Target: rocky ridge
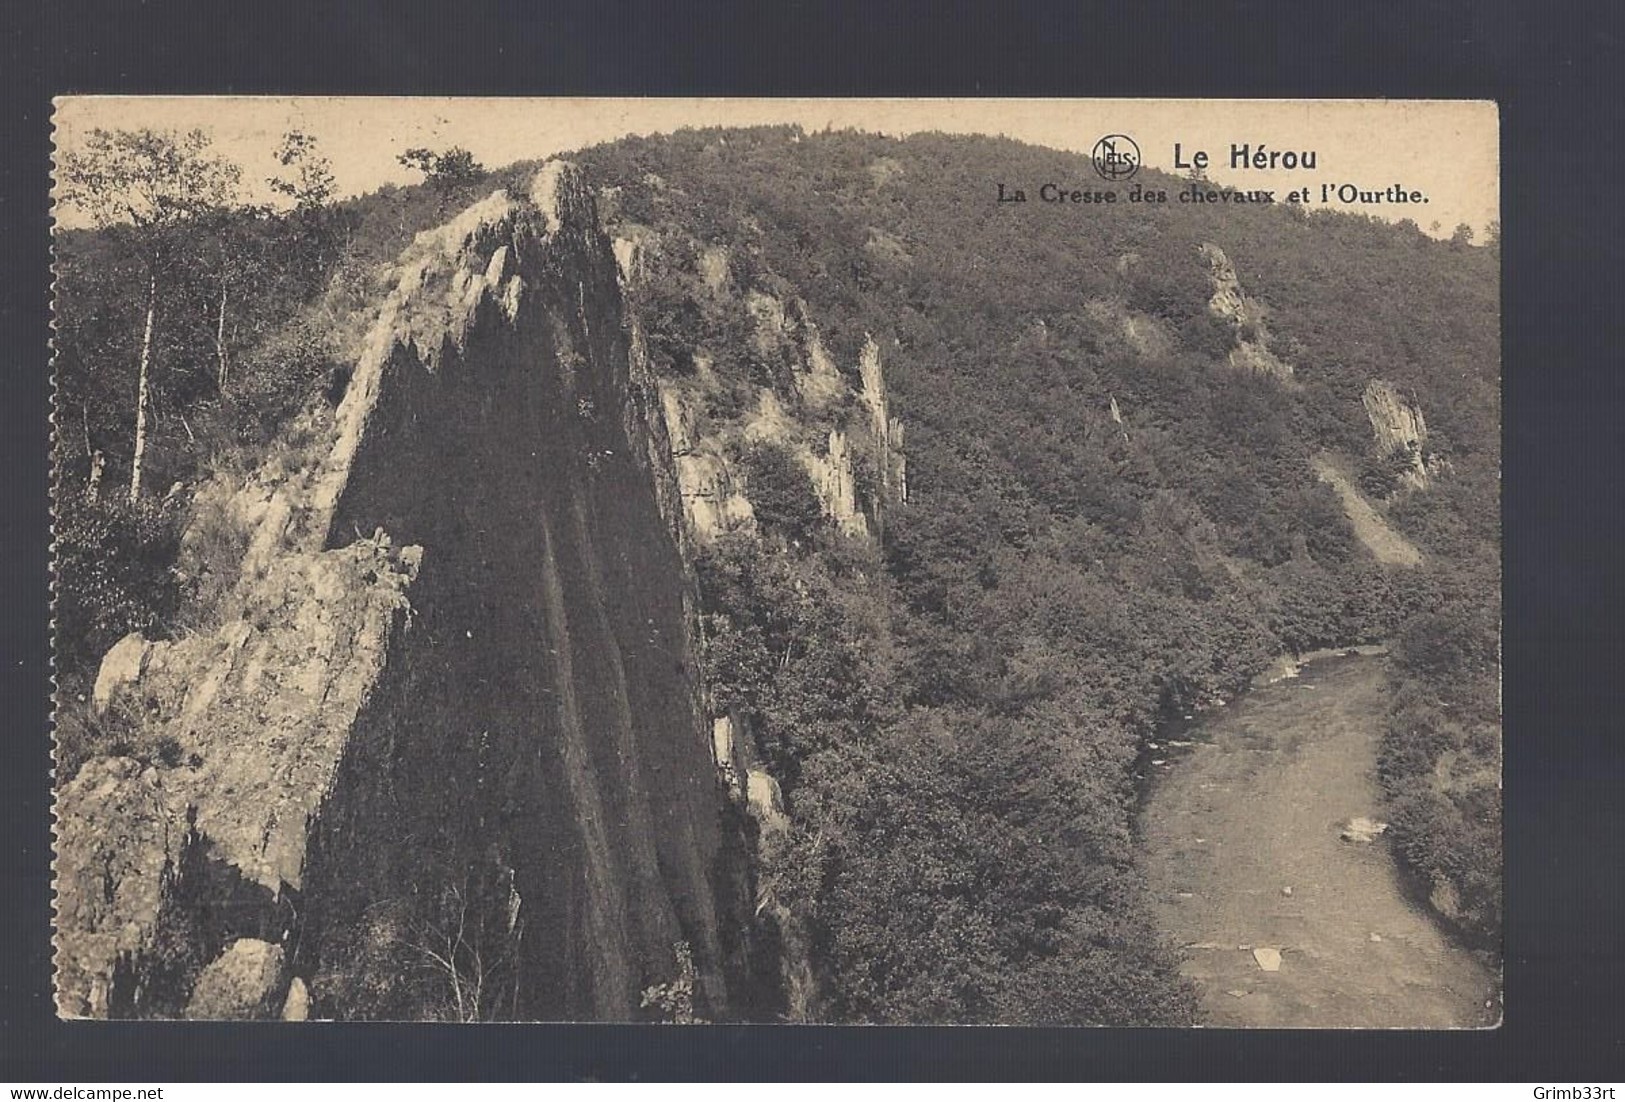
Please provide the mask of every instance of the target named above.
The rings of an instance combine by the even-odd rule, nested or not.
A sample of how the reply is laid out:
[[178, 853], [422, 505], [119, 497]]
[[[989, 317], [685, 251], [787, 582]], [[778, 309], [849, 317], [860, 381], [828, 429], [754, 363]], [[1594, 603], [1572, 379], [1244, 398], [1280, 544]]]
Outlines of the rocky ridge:
[[[539, 170], [525, 194], [495, 193], [415, 240], [392, 270], [342, 401], [332, 415], [307, 414], [289, 446], [239, 485], [221, 478], [199, 491], [193, 512], [213, 526], [236, 570], [219, 568], [210, 627], [172, 641], [123, 640], [107, 658], [92, 708], [125, 717], [162, 758], [94, 757], [60, 786], [57, 802], [57, 994], [59, 1013], [71, 1017], [273, 1014], [297, 991], [302, 1015], [325, 1000], [316, 948], [292, 949], [338, 876], [347, 831], [364, 831], [373, 797], [352, 792], [379, 736], [393, 741], [412, 652], [438, 635], [452, 595], [438, 575], [420, 598], [420, 569], [448, 551], [443, 541], [403, 542], [391, 531], [433, 528], [394, 503], [387, 467], [421, 463], [413, 401], [431, 418], [435, 405], [409, 396], [472, 388], [522, 338], [553, 365], [528, 386], [570, 412], [582, 433], [622, 447], [582, 447], [574, 509], [593, 508], [595, 477], [640, 485], [672, 534], [684, 524], [667, 425], [636, 348], [628, 351], [621, 305], [612, 292], [617, 258], [598, 225], [591, 192], [572, 167], [556, 161]], [[654, 959], [686, 936], [711, 972], [708, 997], [723, 1004], [713, 904], [693, 894], [715, 826], [692, 819], [716, 798], [677, 777], [678, 793], [650, 814], [669, 816], [659, 877], [653, 852], [622, 853], [591, 812], [571, 812], [586, 832], [577, 870], [531, 870], [515, 857], [504, 865], [514, 900], [526, 878], [581, 877], [596, 900], [585, 914], [547, 916], [566, 937], [591, 937], [611, 960], [574, 976], [576, 1012], [625, 1018]], [[705, 755], [696, 713], [692, 750], [651, 746], [643, 720], [622, 712], [623, 758]], [[685, 591], [676, 605], [652, 596], [648, 622], [681, 640], [692, 621], [692, 597]], [[625, 612], [596, 586], [564, 603], [598, 609], [605, 629], [618, 634]], [[569, 747], [571, 801], [595, 800], [596, 770]], [[613, 896], [678, 893], [630, 921]], [[563, 690], [581, 671], [531, 658], [533, 673]], [[695, 675], [662, 680], [699, 710]], [[450, 440], [470, 407], [459, 397], [440, 433]], [[623, 662], [644, 661], [621, 633]], [[619, 783], [644, 793], [649, 783], [632, 774]], [[327, 926], [338, 929], [344, 908], [334, 905]], [[684, 589], [680, 571], [667, 579], [673, 595]], [[567, 743], [581, 722], [564, 716]], [[365, 525], [373, 513], [392, 523]]]

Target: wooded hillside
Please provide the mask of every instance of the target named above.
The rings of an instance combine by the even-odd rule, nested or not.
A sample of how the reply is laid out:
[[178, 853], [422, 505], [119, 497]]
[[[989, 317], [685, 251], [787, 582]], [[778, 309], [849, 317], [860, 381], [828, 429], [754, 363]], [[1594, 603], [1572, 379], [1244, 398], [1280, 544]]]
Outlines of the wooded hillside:
[[[1185, 1024], [1193, 1004], [1149, 917], [1136, 860], [1135, 807], [1145, 745], [1163, 719], [1233, 698], [1279, 653], [1396, 639], [1394, 710], [1382, 767], [1399, 851], [1453, 922], [1492, 943], [1499, 935], [1499, 259], [1496, 245], [1434, 240], [1414, 226], [1272, 206], [995, 204], [998, 182], [1086, 184], [1095, 179], [1086, 158], [999, 139], [923, 135], [907, 139], [774, 128], [627, 139], [573, 155], [601, 190], [600, 213], [613, 234], [638, 239], [645, 269], [635, 303], [657, 373], [682, 379], [702, 351], [736, 400], [791, 367], [750, 342], [745, 298], [753, 292], [804, 305], [841, 371], [854, 377], [866, 339], [882, 350], [893, 413], [907, 425], [908, 497], [871, 540], [848, 537], [822, 521], [807, 489], [770, 449], [747, 456], [763, 539], [725, 538], [699, 558], [711, 699], [745, 717], [782, 787], [793, 827], [756, 874], [807, 927], [829, 1020]], [[143, 491], [129, 497], [138, 373], [152, 270], [110, 230], [58, 233], [57, 345], [58, 659], [65, 695], [83, 691], [103, 652], [125, 632], [182, 633], [207, 581], [179, 548], [190, 496], [219, 465], [245, 470], [277, 451], [279, 435], [337, 402], [376, 265], [473, 196], [524, 177], [526, 165], [489, 175], [459, 161], [438, 179], [430, 156], [427, 184], [338, 203], [322, 192], [279, 212], [220, 204], [172, 229], [152, 321], [150, 434]], [[1381, 379], [1425, 413], [1432, 485], [1413, 491], [1376, 440], [1361, 396]], [[1417, 567], [1383, 566], [1362, 546], [1312, 461], [1324, 454], [1345, 466], [1375, 509], [1422, 553]], [[1227, 256], [1255, 313], [1237, 326], [1214, 314], [1209, 242]], [[68, 716], [62, 731], [70, 760], [114, 743], [120, 734]], [[1237, 348], [1265, 344], [1291, 378], [1237, 366]], [[1174, 193], [1183, 182], [1146, 171], [1138, 182]], [[859, 472], [859, 496], [873, 500], [878, 472]], [[725, 257], [722, 286], [704, 267], [706, 255]]]

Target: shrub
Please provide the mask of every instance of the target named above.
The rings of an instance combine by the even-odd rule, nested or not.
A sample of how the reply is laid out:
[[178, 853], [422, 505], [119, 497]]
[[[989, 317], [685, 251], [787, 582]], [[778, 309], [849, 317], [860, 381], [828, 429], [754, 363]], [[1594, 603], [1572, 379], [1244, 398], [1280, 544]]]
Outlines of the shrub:
[[152, 636], [167, 635], [175, 610], [178, 591], [172, 569], [181, 531], [181, 511], [173, 502], [144, 498], [131, 503], [124, 495], [78, 493], [59, 496], [55, 528], [56, 562], [55, 644], [59, 667], [67, 670], [92, 669], [114, 642], [134, 630]]
[[[61, 787], [75, 776], [84, 762], [99, 755], [130, 751], [135, 747], [140, 731], [140, 715], [127, 698], [116, 699], [104, 714], [98, 716], [87, 700], [74, 699], [89, 696], [90, 676], [65, 678], [62, 692], [58, 695], [58, 707], [53, 719], [56, 781]], [[73, 693], [69, 686], [83, 688], [83, 692]]]
[[1493, 609], [1450, 605], [1437, 612], [1412, 618], [1402, 629], [1395, 655], [1402, 666], [1426, 679], [1445, 680], [1494, 670], [1498, 662], [1499, 632]]
[[1492, 946], [1499, 940], [1502, 891], [1500, 791], [1493, 780], [1499, 757], [1499, 716], [1493, 694], [1498, 638], [1495, 606], [1459, 598], [1434, 611], [1415, 615], [1401, 628], [1394, 653], [1396, 677], [1400, 684], [1383, 739], [1379, 770], [1399, 858], [1425, 883], [1435, 907], [1477, 942]]
[[793, 541], [807, 541], [820, 529], [824, 519], [822, 509], [807, 473], [787, 450], [774, 444], [758, 443], [747, 448], [741, 458], [746, 478], [746, 490], [758, 521], [765, 528]]
[[1192, 316], [1181, 326], [1181, 346], [1215, 360], [1226, 359], [1235, 344], [1236, 332], [1226, 320], [1203, 311]]
[[1399, 488], [1403, 476], [1413, 468], [1413, 453], [1407, 450], [1396, 452], [1383, 456], [1368, 455], [1363, 461], [1357, 480], [1361, 491], [1370, 497], [1380, 499], [1387, 498]]
[[677, 964], [677, 974], [670, 982], [648, 986], [641, 993], [641, 1008], [654, 1012], [657, 1021], [670, 1024], [703, 1024], [705, 1019], [696, 1014], [694, 1002], [696, 982], [696, 971], [690, 946], [687, 942], [679, 941], [673, 946]]
[[229, 424], [238, 439], [252, 444], [265, 441], [321, 388], [335, 405], [347, 381], [336, 361], [330, 329], [318, 321], [302, 319], [282, 327], [258, 347], [240, 364], [222, 401]]

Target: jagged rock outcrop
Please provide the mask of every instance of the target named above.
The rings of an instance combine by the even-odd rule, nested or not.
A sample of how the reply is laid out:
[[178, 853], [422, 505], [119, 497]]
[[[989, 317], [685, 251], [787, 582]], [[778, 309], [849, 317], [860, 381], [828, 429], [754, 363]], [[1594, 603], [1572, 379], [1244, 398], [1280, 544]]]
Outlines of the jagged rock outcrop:
[[745, 768], [743, 764], [745, 756], [733, 718], [727, 714], [714, 719], [712, 748], [714, 763], [718, 771], [719, 778], [730, 798], [738, 802], [743, 801], [745, 797], [744, 776]]
[[1110, 418], [1114, 424], [1118, 426], [1125, 441], [1130, 440], [1125, 421], [1120, 405], [1114, 395], [1108, 395], [1109, 402], [1108, 411]]
[[818, 327], [811, 319], [803, 316], [802, 326], [806, 334], [806, 355], [804, 369], [795, 373], [795, 385], [802, 402], [811, 410], [821, 413], [847, 393], [848, 388], [837, 367], [834, 358], [825, 345]]
[[[891, 415], [879, 345], [868, 337], [860, 355], [855, 388], [844, 377], [801, 303], [788, 310], [776, 298], [752, 291], [743, 305], [754, 321], [752, 340], [759, 355], [786, 359], [793, 365], [785, 392], [771, 386], [758, 387], [754, 406], [735, 418], [702, 414], [725, 384], [717, 376], [708, 353], [696, 351], [692, 378], [659, 380], [656, 385], [685, 518], [687, 537], [704, 546], [731, 532], [756, 532], [748, 482], [735, 462], [743, 446], [768, 443], [789, 450], [806, 473], [824, 514], [846, 535], [862, 538], [875, 534], [888, 505], [907, 501], [907, 464], [903, 421]], [[847, 397], [855, 397], [868, 416], [857, 423], [817, 431], [812, 426], [827, 422]], [[879, 483], [866, 496], [859, 490], [857, 448], [867, 452]]]
[[730, 257], [727, 248], [723, 246], [713, 246], [704, 250], [699, 257], [699, 266], [701, 275], [707, 288], [713, 293], [720, 294], [726, 291], [730, 278]]
[[859, 362], [863, 402], [870, 412], [871, 426], [877, 446], [877, 462], [884, 500], [907, 501], [907, 480], [904, 425], [899, 419], [891, 416], [879, 346], [870, 335], [866, 340]]
[[[726, 532], [754, 530], [754, 514], [749, 500], [740, 490], [726, 456], [726, 442], [718, 436], [700, 434], [689, 390], [675, 383], [663, 380], [657, 386], [686, 523], [691, 536], [702, 543], [710, 543]], [[708, 362], [701, 359], [698, 373], [702, 379], [711, 373]]]
[[131, 695], [152, 741], [171, 740], [173, 767], [145, 766], [126, 757], [89, 760], [58, 794], [57, 930], [57, 1005], [66, 1016], [177, 1011], [183, 992], [158, 990], [168, 978], [148, 978], [143, 963], [166, 928], [181, 924], [194, 896], [226, 881], [239, 911], [230, 928], [256, 932], [281, 925], [286, 894], [302, 887], [311, 820], [332, 788], [348, 735], [405, 617], [416, 556], [372, 538], [332, 551], [287, 549], [234, 595], [235, 613], [217, 631], [150, 645], [144, 672], [111, 696]]
[[828, 433], [826, 450], [822, 455], [802, 450], [800, 457], [811, 479], [823, 512], [847, 535], [862, 537], [869, 535], [869, 523], [858, 502], [853, 456], [846, 434], [838, 429]]
[[1428, 437], [1426, 422], [1419, 406], [1403, 398], [1395, 387], [1383, 380], [1372, 380], [1365, 389], [1362, 399], [1375, 439], [1378, 454], [1385, 458], [1402, 457], [1407, 464], [1400, 476], [1401, 487], [1425, 491], [1445, 468], [1445, 461], [1440, 457], [1428, 455], [1425, 448]]
[[783, 302], [777, 297], [752, 289], [745, 297], [744, 306], [753, 319], [752, 343], [756, 352], [763, 357], [775, 357], [782, 353], [790, 333], [789, 318]]
[[[890, 413], [878, 344], [868, 340], [854, 373], [842, 372], [801, 303], [754, 293], [740, 306], [756, 319], [753, 340], [790, 370], [740, 415], [717, 416], [718, 381], [702, 348], [689, 378], [655, 379], [627, 290], [644, 271], [640, 242], [604, 236], [589, 189], [569, 166], [550, 163], [522, 191], [494, 193], [413, 242], [389, 273], [337, 410], [302, 413], [284, 445], [246, 479], [219, 476], [198, 489], [179, 565], [203, 626], [179, 640], [124, 639], [107, 657], [91, 706], [135, 725], [128, 753], [89, 759], [58, 791], [58, 1007], [65, 1016], [337, 1017], [418, 1016], [627, 1019], [639, 1013], [639, 993], [671, 972], [676, 944], [691, 945], [698, 997], [710, 1015], [726, 1017], [730, 985], [747, 974], [749, 909], [776, 916], [791, 1006], [814, 1005], [802, 925], [763, 886], [738, 896], [739, 877], [714, 877], [726, 841], [720, 807], [730, 798], [757, 823], [766, 846], [789, 826], [779, 786], [739, 736], [713, 722], [700, 689], [697, 602], [686, 546], [755, 527], [739, 447], [770, 441], [797, 457], [827, 514], [845, 533], [864, 537], [907, 492], [902, 423]], [[493, 974], [491, 1004], [450, 1003], [420, 949], [448, 927], [466, 931]], [[708, 294], [727, 295], [727, 256], [705, 259]]]
[[1208, 242], [1199, 247], [1200, 254], [1209, 262], [1213, 291], [1208, 310], [1229, 324], [1235, 334], [1235, 344], [1228, 357], [1232, 366], [1286, 381], [1293, 377], [1293, 366], [1278, 358], [1270, 348], [1268, 331], [1263, 311], [1257, 302], [1246, 295], [1233, 263], [1218, 245]]
[[713, 752], [716, 766], [730, 798], [740, 804], [765, 831], [776, 832], [788, 828], [782, 789], [759, 758], [747, 721], [724, 714], [713, 721]]
[[[756, 823], [758, 862], [761, 868], [770, 869], [777, 866], [775, 855], [792, 826], [780, 784], [759, 758], [747, 719], [724, 714], [713, 722], [713, 752], [718, 774], [730, 799]], [[755, 916], [769, 920], [776, 930], [778, 975], [784, 1017], [791, 1022], [810, 1022], [818, 1020], [818, 986], [812, 963], [811, 937], [806, 920], [785, 903], [772, 877], [758, 881], [753, 905]]]
[[302, 425], [307, 443], [278, 456], [243, 486], [210, 489], [211, 522], [231, 533], [215, 550], [241, 560], [213, 570], [212, 626], [176, 641], [125, 640], [102, 681], [103, 702], [137, 718], [136, 756], [90, 758], [58, 796], [58, 1009], [67, 1016], [275, 1015], [285, 1003], [326, 1018], [434, 1014], [437, 978], [402, 964], [452, 905], [494, 975], [489, 1005], [457, 1006], [464, 1016], [632, 1019], [642, 987], [670, 973], [676, 943], [690, 943], [707, 1012], [724, 1016], [731, 968], [719, 936], [733, 902], [715, 893], [719, 801], [698, 677], [691, 582], [676, 541], [687, 504], [667, 430], [675, 423], [641, 361], [619, 288], [637, 272], [637, 250], [613, 247], [598, 224], [591, 192], [571, 167], [553, 162], [521, 193], [497, 192], [414, 242], [395, 267], [338, 410]]

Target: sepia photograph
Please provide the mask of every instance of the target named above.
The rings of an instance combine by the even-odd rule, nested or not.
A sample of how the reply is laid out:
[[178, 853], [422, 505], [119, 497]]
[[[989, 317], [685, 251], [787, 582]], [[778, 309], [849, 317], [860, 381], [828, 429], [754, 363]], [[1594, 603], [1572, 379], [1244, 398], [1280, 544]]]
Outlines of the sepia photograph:
[[54, 996], [61, 1019], [834, 1024], [1472, 1030], [1503, 1021], [1500, 115], [1484, 100], [736, 99], [63, 96], [53, 118]]

